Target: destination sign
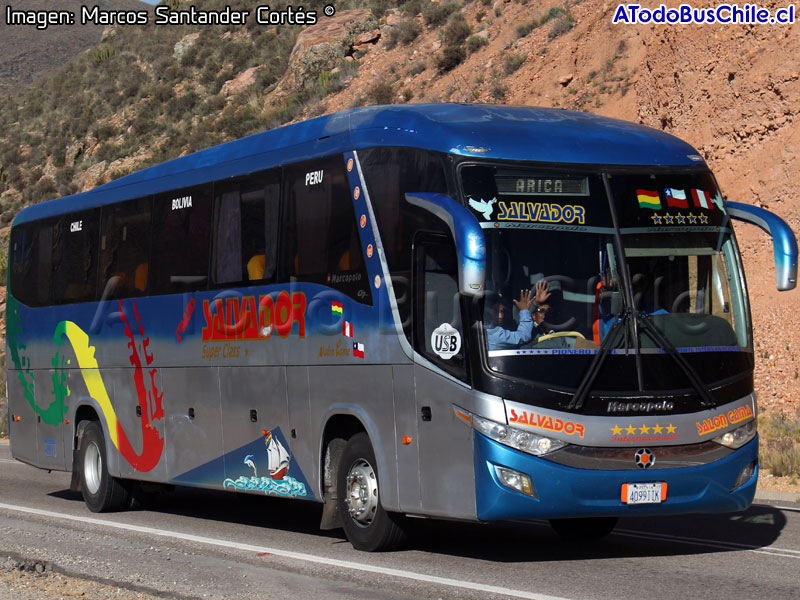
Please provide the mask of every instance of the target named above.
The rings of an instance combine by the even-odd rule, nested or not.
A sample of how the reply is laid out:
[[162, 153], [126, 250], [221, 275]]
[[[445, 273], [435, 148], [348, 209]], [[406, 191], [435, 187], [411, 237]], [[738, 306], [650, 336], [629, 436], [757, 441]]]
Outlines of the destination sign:
[[495, 176], [495, 181], [498, 193], [506, 195], [566, 196], [589, 196], [589, 186], [588, 177], [584, 176], [579, 177], [557, 176], [523, 176], [518, 172], [511, 173], [499, 171]]

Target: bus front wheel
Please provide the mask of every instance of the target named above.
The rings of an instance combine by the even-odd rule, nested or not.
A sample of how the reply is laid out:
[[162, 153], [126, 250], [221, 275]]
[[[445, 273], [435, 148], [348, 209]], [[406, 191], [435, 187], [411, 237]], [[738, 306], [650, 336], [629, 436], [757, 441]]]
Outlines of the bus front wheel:
[[113, 477], [109, 474], [106, 465], [107, 457], [103, 432], [98, 422], [94, 421], [87, 425], [82, 436], [77, 467], [80, 471], [80, 478], [82, 495], [87, 506], [93, 512], [105, 512], [118, 510], [126, 506], [130, 500], [130, 489], [126, 482]]
[[350, 438], [342, 452], [337, 475], [337, 493], [342, 524], [347, 538], [357, 550], [368, 551], [383, 551], [395, 549], [406, 541], [406, 534], [402, 526], [402, 516], [387, 513], [381, 506], [375, 455], [367, 433], [359, 433]]
[[575, 541], [600, 539], [611, 533], [617, 523], [618, 518], [614, 517], [592, 517], [590, 518], [576, 518], [554, 519], [550, 520], [550, 524], [559, 535], [567, 539]]

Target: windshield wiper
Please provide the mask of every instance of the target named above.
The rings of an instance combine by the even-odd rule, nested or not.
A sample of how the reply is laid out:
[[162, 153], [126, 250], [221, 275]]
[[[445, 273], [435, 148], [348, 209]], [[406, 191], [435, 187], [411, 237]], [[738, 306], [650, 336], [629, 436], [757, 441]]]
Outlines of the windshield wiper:
[[696, 371], [691, 365], [681, 354], [676, 347], [656, 324], [652, 322], [645, 313], [635, 314], [635, 319], [643, 324], [645, 329], [651, 335], [654, 340], [676, 363], [681, 369], [700, 396], [702, 406], [707, 407], [716, 406], [716, 401]]
[[619, 330], [624, 325], [626, 340], [626, 349], [630, 349], [632, 340], [634, 352], [639, 391], [644, 391], [644, 379], [638, 326], [640, 322], [656, 342], [677, 364], [700, 396], [702, 407], [716, 406], [716, 401], [695, 370], [660, 329], [645, 314], [636, 312], [632, 283], [627, 261], [619, 223], [608, 173], [603, 173], [602, 177], [614, 230], [614, 243], [618, 256], [618, 269], [621, 276], [620, 280], [624, 311], [621, 317], [614, 324], [601, 343], [598, 353], [594, 358], [568, 406], [569, 410], [580, 410], [590, 392], [591, 387], [599, 374]]
[[593, 359], [582, 379], [580, 384], [567, 408], [570, 410], [580, 410], [584, 403], [594, 382], [601, 371], [606, 358], [617, 338], [617, 332], [623, 330], [627, 332], [627, 323], [631, 317], [631, 313], [630, 309], [626, 309], [620, 318], [615, 321], [610, 329], [603, 338], [598, 352]]
[[632, 318], [634, 303], [631, 280], [621, 236], [621, 232], [608, 173], [603, 173], [602, 177], [610, 214], [614, 231], [614, 244], [618, 257], [618, 270], [621, 276], [621, 289], [624, 308], [621, 318], [616, 321], [601, 343], [599, 350], [582, 379], [580, 384], [567, 409], [580, 410], [609, 353], [612, 344], [620, 327], [624, 326], [626, 345], [626, 350], [630, 348], [630, 342], [633, 342], [635, 356], [638, 385], [639, 390], [643, 391], [643, 376], [636, 318]]

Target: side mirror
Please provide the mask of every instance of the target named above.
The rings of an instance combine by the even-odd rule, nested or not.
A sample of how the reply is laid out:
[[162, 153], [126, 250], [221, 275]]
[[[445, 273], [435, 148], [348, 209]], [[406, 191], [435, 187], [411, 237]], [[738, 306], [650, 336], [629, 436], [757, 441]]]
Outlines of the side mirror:
[[484, 235], [479, 223], [470, 211], [465, 207], [446, 195], [438, 193], [407, 193], [404, 198], [411, 204], [429, 212], [445, 222], [449, 228], [454, 239], [458, 258], [458, 271], [459, 292], [471, 296], [475, 296], [483, 293], [485, 280], [486, 248]]
[[728, 214], [733, 218], [757, 225], [768, 233], [772, 237], [773, 241], [777, 289], [781, 291], [787, 291], [795, 288], [797, 282], [798, 248], [795, 236], [788, 224], [776, 215], [764, 209], [743, 203], [733, 202], [726, 202]]

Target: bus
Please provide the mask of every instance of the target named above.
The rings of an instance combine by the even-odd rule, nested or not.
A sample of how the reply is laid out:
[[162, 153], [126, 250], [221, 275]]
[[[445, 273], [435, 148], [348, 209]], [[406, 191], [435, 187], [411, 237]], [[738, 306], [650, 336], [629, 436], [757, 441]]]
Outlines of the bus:
[[11, 450], [15, 459], [42, 469], [72, 471], [72, 487], [95, 513], [130, 508], [144, 488], [188, 486], [321, 502], [321, 528], [341, 528], [356, 549], [371, 551], [394, 549], [406, 541], [409, 517], [478, 521], [546, 519], [564, 536], [591, 538], [608, 534], [619, 518], [744, 510], [753, 500], [758, 472], [757, 408], [753, 380], [754, 356], [748, 297], [732, 219], [755, 223], [773, 236], [778, 289], [795, 288], [798, 245], [784, 221], [763, 209], [725, 201], [708, 166], [694, 148], [669, 134], [626, 122], [558, 109], [485, 105], [421, 104], [355, 108], [246, 137], [141, 170], [83, 193], [32, 205], [17, 214], [10, 233], [7, 344]]

